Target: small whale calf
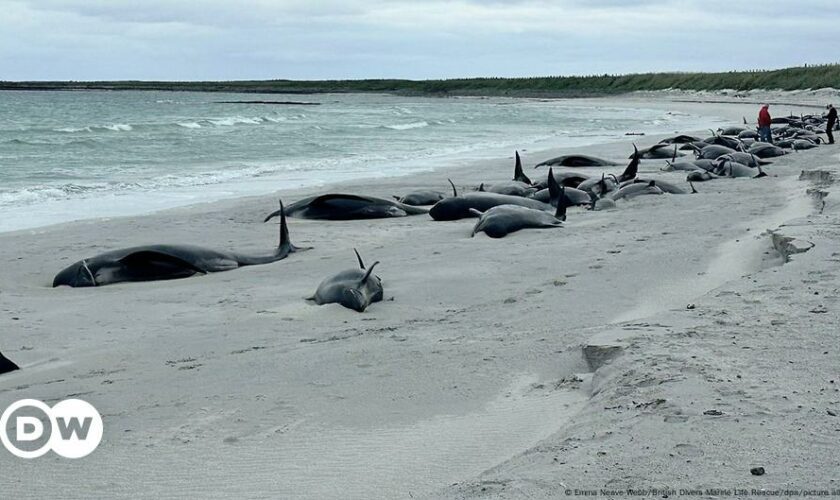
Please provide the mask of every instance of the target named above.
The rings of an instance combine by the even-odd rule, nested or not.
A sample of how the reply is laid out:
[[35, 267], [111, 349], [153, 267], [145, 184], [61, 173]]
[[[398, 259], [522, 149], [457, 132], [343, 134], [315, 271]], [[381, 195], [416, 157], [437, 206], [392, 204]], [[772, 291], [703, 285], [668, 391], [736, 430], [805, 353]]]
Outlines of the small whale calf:
[[382, 301], [383, 297], [383, 289], [380, 278], [372, 273], [374, 268], [378, 265], [379, 261], [375, 262], [367, 269], [358, 251], [354, 249], [359, 265], [359, 269], [351, 269], [342, 271], [323, 280], [319, 285], [314, 295], [306, 299], [320, 305], [332, 303], [338, 303], [347, 308], [362, 312], [372, 303]]

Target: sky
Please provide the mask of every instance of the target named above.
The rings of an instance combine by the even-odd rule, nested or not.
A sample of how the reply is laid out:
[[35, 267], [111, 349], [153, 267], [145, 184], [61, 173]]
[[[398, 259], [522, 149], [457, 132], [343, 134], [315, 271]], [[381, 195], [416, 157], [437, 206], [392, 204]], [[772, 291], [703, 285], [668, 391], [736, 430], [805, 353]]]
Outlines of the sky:
[[739, 69], [766, 69], [840, 61], [840, 0], [812, 0], [800, 3], [787, 0], [740, 1], [736, 0], [183, 0], [0, 0], [0, 80], [198, 80], [394, 78], [427, 79], [486, 76], [527, 76], [613, 74], [664, 71], [725, 71]]

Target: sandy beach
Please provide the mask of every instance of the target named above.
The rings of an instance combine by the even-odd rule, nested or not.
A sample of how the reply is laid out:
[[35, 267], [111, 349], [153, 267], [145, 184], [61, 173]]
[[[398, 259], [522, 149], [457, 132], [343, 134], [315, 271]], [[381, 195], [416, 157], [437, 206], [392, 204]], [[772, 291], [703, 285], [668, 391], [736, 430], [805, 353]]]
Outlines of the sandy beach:
[[[825, 146], [775, 159], [764, 179], [723, 179], [697, 184], [698, 194], [651, 196], [619, 201], [615, 210], [593, 212], [575, 207], [562, 228], [521, 231], [499, 240], [469, 234], [475, 221], [437, 222], [426, 216], [347, 222], [288, 219], [293, 244], [314, 247], [272, 264], [166, 282], [127, 283], [99, 288], [50, 288], [55, 273], [72, 262], [112, 249], [152, 243], [189, 243], [256, 254], [277, 246], [278, 225], [261, 222], [281, 197], [286, 203], [320, 192], [347, 192], [386, 197], [419, 188], [446, 189], [448, 177], [461, 188], [511, 178], [513, 157], [464, 164], [414, 175], [363, 180], [329, 186], [197, 205], [144, 216], [82, 221], [0, 235], [0, 351], [23, 369], [0, 376], [0, 408], [25, 397], [53, 403], [74, 396], [90, 402], [103, 414], [105, 433], [100, 448], [87, 458], [69, 462], [51, 454], [30, 462], [0, 452], [0, 491], [10, 498], [41, 498], [59, 493], [65, 498], [556, 498], [596, 491], [601, 499], [626, 496], [627, 489], [656, 490], [651, 497], [701, 490], [700, 498], [755, 496], [734, 490], [840, 490], [840, 356], [836, 336], [840, 307], [840, 208], [834, 194], [840, 148]], [[370, 262], [378, 260], [386, 298], [360, 314], [337, 305], [315, 306], [304, 301], [326, 275], [355, 266], [354, 247]], [[590, 101], [600, 104], [640, 105], [728, 118], [736, 125], [758, 112], [754, 104], [689, 102], [640, 95]], [[571, 150], [521, 151], [527, 175], [545, 176], [534, 164], [560, 154], [584, 152], [626, 163], [634, 140], [641, 148], [662, 138], [645, 136]], [[645, 160], [639, 172], [686, 186], [684, 172], [660, 172], [664, 160]], [[790, 105], [775, 111], [811, 113], [812, 107]], [[614, 167], [581, 169], [587, 174], [621, 171]], [[707, 136], [708, 130], [674, 130]], [[733, 490], [716, 496], [708, 487]]]

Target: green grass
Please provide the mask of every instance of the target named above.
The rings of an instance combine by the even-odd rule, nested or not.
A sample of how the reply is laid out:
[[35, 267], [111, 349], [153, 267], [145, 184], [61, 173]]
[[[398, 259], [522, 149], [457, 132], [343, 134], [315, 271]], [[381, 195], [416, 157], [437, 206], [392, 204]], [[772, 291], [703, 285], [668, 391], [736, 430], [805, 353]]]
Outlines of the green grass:
[[609, 95], [637, 91], [648, 91], [668, 89], [697, 90], [711, 90], [732, 89], [737, 90], [768, 89], [793, 90], [811, 88], [840, 87], [840, 63], [814, 66], [794, 67], [782, 69], [712, 73], [654, 73], [621, 75], [533, 77], [527, 78], [481, 78], [430, 80], [402, 80], [386, 79], [309, 81], [273, 80], [195, 82], [137, 81], [92, 81], [14, 82], [0, 81], [0, 90], [154, 90], [301, 94], [314, 93], [391, 93], [421, 95], [473, 95], [551, 97], [567, 97]]

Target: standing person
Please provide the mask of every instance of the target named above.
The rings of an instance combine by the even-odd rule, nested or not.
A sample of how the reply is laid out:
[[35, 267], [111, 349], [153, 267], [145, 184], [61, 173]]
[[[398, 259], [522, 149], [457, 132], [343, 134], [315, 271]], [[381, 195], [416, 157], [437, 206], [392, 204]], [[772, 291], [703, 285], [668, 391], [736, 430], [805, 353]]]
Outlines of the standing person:
[[828, 111], [826, 116], [827, 120], [826, 127], [826, 133], [828, 138], [829, 144], [834, 144], [834, 137], [832, 131], [837, 121], [838, 115], [837, 110], [830, 104], [826, 106]]
[[769, 111], [769, 104], [764, 104], [759, 111], [758, 120], [758, 126], [759, 140], [763, 142], [773, 143], [771, 129], [772, 120]]

